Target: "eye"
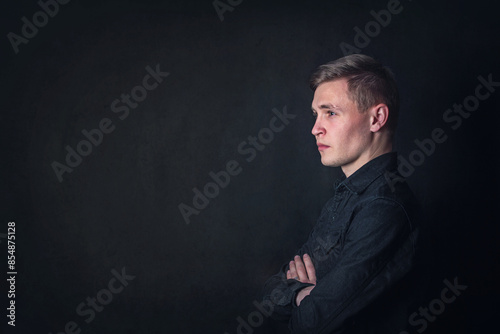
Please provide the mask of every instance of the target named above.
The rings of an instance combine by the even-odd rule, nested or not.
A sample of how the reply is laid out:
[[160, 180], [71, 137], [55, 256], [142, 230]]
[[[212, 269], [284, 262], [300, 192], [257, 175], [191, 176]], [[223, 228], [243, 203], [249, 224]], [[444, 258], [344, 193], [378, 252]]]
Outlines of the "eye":
[[312, 114], [313, 117], [316, 118], [317, 118], [317, 112], [313, 111]]
[[336, 115], [336, 112], [332, 111], [327, 112], [329, 113], [329, 116], [333, 116]]

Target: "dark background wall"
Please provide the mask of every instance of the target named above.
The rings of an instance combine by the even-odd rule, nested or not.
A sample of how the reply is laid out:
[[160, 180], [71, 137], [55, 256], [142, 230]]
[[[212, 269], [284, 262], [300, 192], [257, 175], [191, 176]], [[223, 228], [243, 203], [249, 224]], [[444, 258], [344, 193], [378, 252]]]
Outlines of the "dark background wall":
[[[304, 243], [341, 170], [322, 167], [311, 131], [313, 121], [310, 110], [312, 95], [307, 83], [310, 73], [320, 64], [344, 56], [339, 45], [343, 42], [355, 46], [355, 27], [362, 29], [375, 18], [369, 12], [387, 9], [387, 1], [243, 1], [224, 13], [221, 21], [211, 1], [72, 1], [59, 7], [59, 11], [15, 52], [8, 38], [9, 31], [22, 37], [23, 16], [33, 23], [33, 15], [42, 9], [35, 1], [4, 2], [1, 6], [2, 90], [1, 134], [2, 156], [1, 240], [2, 254], [6, 254], [7, 222], [16, 222], [16, 327], [5, 326], [11, 333], [60, 333], [73, 320], [83, 333], [238, 333], [238, 316], [246, 321], [253, 312], [253, 333], [285, 333], [287, 328], [266, 320], [262, 325], [254, 301], [259, 299], [263, 282]], [[397, 14], [359, 49], [392, 68], [400, 85], [402, 104], [396, 149], [406, 161], [417, 148], [414, 141], [429, 138], [434, 128], [442, 128], [447, 137], [407, 177], [429, 217], [434, 251], [433, 277], [428, 301], [439, 298], [445, 279], [467, 285], [467, 289], [428, 325], [427, 333], [481, 333], [497, 318], [499, 293], [498, 210], [498, 139], [500, 86], [460, 123], [443, 121], [444, 112], [475, 93], [480, 76], [500, 82], [498, 12], [493, 1], [479, 1], [442, 3], [402, 0]], [[232, 159], [242, 168], [198, 214], [190, 215], [188, 225], [177, 207], [182, 203], [193, 207], [193, 188], [201, 189], [212, 180], [209, 173], [223, 171]], [[81, 130], [93, 130], [107, 117], [114, 127], [71, 173], [64, 173], [60, 183], [51, 163], [66, 164], [67, 145], [74, 149], [85, 138]], [[170, 73], [126, 116], [112, 111], [112, 102], [142, 83], [149, 67]], [[238, 146], [268, 126], [275, 110], [296, 116], [250, 160], [250, 153], [240, 154]], [[77, 314], [78, 305], [97, 295], [108, 304], [94, 316]], [[107, 295], [108, 284], [114, 276], [112, 270], [134, 276], [120, 292]]]

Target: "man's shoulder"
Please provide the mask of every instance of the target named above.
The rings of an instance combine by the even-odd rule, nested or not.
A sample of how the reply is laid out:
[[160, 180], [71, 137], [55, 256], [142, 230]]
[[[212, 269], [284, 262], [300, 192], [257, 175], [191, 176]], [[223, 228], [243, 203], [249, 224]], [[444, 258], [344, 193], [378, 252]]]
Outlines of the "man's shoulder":
[[422, 222], [421, 212], [418, 201], [407, 182], [401, 176], [397, 176], [399, 181], [395, 184], [391, 179], [387, 180], [387, 175], [382, 174], [378, 177], [367, 187], [363, 193], [358, 194], [357, 198], [353, 201], [354, 207], [352, 219], [362, 223], [366, 227], [365, 221], [371, 221], [369, 228], [378, 229], [384, 227], [405, 228], [409, 228], [409, 231], [420, 229]]
[[385, 172], [377, 176], [362, 192], [358, 193], [355, 200], [358, 207], [379, 205], [380, 206], [389, 206], [400, 207], [406, 210], [413, 211], [418, 204], [415, 196], [405, 179], [395, 171], [385, 171]]

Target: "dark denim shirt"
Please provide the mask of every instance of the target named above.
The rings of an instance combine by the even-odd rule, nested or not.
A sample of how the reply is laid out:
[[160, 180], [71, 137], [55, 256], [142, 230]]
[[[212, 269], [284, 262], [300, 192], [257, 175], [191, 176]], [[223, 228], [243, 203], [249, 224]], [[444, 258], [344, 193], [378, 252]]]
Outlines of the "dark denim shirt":
[[292, 333], [397, 333], [405, 328], [409, 314], [415, 310], [409, 304], [403, 284], [415, 265], [418, 231], [416, 220], [416, 201], [407, 184], [397, 171], [397, 153], [386, 153], [368, 162], [349, 177], [336, 182], [334, 195], [326, 204], [307, 241], [296, 254], [301, 256], [305, 253], [310, 254], [316, 270], [317, 284], [310, 294], [302, 300], [299, 308], [294, 301], [299, 289], [312, 285], [291, 279], [286, 281], [287, 262], [279, 272], [267, 281], [264, 290], [264, 299], [272, 304], [274, 318], [288, 321]]

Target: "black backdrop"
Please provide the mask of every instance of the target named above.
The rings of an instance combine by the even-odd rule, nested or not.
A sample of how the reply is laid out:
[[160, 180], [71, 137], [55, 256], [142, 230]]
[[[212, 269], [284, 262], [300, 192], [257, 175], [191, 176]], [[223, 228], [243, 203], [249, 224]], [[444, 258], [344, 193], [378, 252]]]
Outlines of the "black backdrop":
[[[492, 87], [484, 101], [471, 98], [482, 77], [500, 82], [497, 11], [493, 1], [439, 3], [403, 0], [378, 31], [373, 14], [387, 9], [389, 1], [221, 1], [218, 6], [228, 6], [220, 18], [212, 1], [71, 1], [52, 10], [53, 17], [37, 15], [38, 33], [20, 43], [10, 32], [22, 38], [23, 16], [30, 22], [42, 8], [34, 0], [2, 3], [2, 54], [2, 201], [1, 254], [7, 254], [7, 225], [10, 220], [16, 223], [16, 327], [9, 326], [4, 314], [2, 324], [11, 333], [58, 333], [75, 326], [84, 333], [285, 333], [287, 327], [270, 322], [254, 304], [266, 279], [304, 242], [340, 171], [322, 166], [311, 133], [309, 75], [318, 65], [343, 55], [340, 45], [348, 44], [392, 67], [401, 89], [402, 108], [396, 146], [401, 158], [418, 163], [408, 175], [408, 180], [421, 201], [431, 225], [435, 261], [429, 299], [439, 298], [445, 279], [467, 285], [467, 289], [428, 324], [427, 333], [481, 333], [498, 317], [499, 280], [497, 143], [499, 88]], [[198, 198], [197, 214], [191, 214], [187, 225], [178, 207], [182, 203], [193, 208], [194, 187], [201, 190], [212, 181], [210, 174], [225, 170], [228, 163], [239, 167], [217, 191], [213, 185], [207, 190], [213, 198]], [[448, 139], [427, 155], [416, 153], [415, 140], [429, 139], [434, 128], [441, 128]], [[88, 154], [58, 181], [53, 162], [66, 165], [67, 146]], [[465, 101], [473, 111], [460, 124], [442, 119], [447, 110]], [[85, 146], [83, 130], [97, 129], [102, 121], [109, 133], [93, 134], [97, 145]], [[285, 111], [292, 116], [275, 132], [268, 130], [274, 116]], [[125, 102], [112, 102], [131, 92], [141, 101], [125, 114]], [[149, 91], [139, 87], [148, 73], [157, 70], [170, 73], [146, 79]], [[97, 311], [92, 318], [86, 299], [98, 296]], [[357, 36], [356, 27], [364, 31], [368, 23], [369, 41]], [[249, 137], [261, 135], [253, 156]], [[112, 279], [124, 271], [129, 276], [125, 283]], [[7, 284], [1, 293], [7, 307]]]

